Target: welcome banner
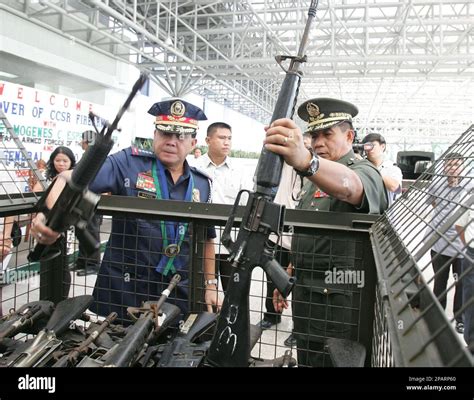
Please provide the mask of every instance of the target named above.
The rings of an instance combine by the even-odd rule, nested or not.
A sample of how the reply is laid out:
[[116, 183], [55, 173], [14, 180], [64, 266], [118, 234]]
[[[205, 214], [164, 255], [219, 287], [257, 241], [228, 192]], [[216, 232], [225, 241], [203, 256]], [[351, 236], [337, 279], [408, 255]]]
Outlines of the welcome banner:
[[[108, 107], [78, 99], [4, 81], [0, 81], [0, 108], [5, 114], [13, 128], [15, 133], [19, 137], [30, 156], [35, 162], [40, 159], [47, 161], [52, 151], [59, 146], [68, 146], [79, 160], [83, 152], [80, 146], [83, 131], [93, 129], [92, 123], [88, 116], [90, 111], [102, 118], [94, 118], [96, 126], [101, 129], [103, 125], [103, 119], [113, 119], [114, 115]], [[21, 191], [27, 191], [25, 184], [29, 169], [25, 158], [2, 124], [0, 124], [0, 181], [4, 183], [16, 176], [21, 183]], [[18, 183], [14, 186], [18, 187]]]

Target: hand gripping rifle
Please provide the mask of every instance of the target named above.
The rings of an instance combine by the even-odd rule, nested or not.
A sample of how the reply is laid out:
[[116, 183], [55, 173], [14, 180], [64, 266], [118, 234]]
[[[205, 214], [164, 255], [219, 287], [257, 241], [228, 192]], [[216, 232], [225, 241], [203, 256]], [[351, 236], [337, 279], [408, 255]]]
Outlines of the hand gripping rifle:
[[[97, 137], [95, 143], [87, 149], [80, 162], [73, 171], [72, 176], [65, 186], [51, 210], [46, 206], [46, 200], [52, 188], [57, 181], [55, 180], [37, 203], [36, 208], [38, 212], [42, 212], [47, 216], [46, 225], [56, 232], [64, 232], [74, 224], [77, 237], [89, 254], [96, 250], [100, 245], [86, 229], [87, 224], [93, 215], [100, 197], [86, 189], [102, 166], [113, 146], [112, 134], [117, 128], [119, 121], [130, 105], [133, 99], [147, 79], [147, 75], [142, 73], [134, 85], [131, 92], [111, 124], [105, 124], [101, 131], [97, 133]], [[37, 244], [28, 256], [28, 261], [48, 260], [57, 256], [62, 252], [58, 246], [49, 246]], [[89, 116], [94, 125], [94, 116], [91, 112]]]
[[[243, 367], [249, 365], [250, 350], [249, 295], [252, 271], [254, 267], [261, 266], [285, 298], [292, 290], [295, 280], [289, 276], [274, 258], [274, 249], [268, 239], [272, 232], [279, 236], [283, 227], [285, 207], [273, 202], [272, 189], [279, 185], [283, 163], [282, 157], [263, 148], [257, 168], [257, 187], [254, 193], [248, 191], [249, 197], [244, 213], [237, 238], [234, 243], [230, 235], [233, 225], [237, 206], [244, 191], [239, 192], [230, 216], [226, 224], [222, 237], [222, 242], [229, 252], [229, 261], [233, 263], [233, 271], [207, 359], [208, 364], [216, 366]], [[299, 66], [306, 61], [305, 52], [311, 25], [316, 13], [317, 0], [312, 0], [309, 10], [307, 22], [297, 56], [277, 56], [276, 60], [280, 67], [283, 60], [290, 59], [290, 64], [279, 94], [271, 122], [281, 118], [292, 118], [296, 104], [302, 73]]]

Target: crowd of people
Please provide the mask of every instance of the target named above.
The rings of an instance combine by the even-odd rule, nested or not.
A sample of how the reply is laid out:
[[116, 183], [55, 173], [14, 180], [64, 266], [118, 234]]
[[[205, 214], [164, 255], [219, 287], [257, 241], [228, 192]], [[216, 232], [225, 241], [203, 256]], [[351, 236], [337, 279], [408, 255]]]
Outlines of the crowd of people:
[[[278, 119], [265, 129], [265, 148], [284, 157], [282, 178], [274, 200], [289, 208], [335, 212], [360, 213], [380, 215], [395, 202], [402, 189], [402, 172], [391, 161], [384, 158], [387, 144], [383, 135], [372, 133], [363, 138], [362, 143], [372, 143], [365, 158], [356, 157], [352, 147], [356, 134], [352, 121], [359, 111], [355, 105], [341, 100], [317, 97], [305, 102], [298, 108], [298, 116], [308, 124], [305, 133], [290, 119]], [[206, 137], [207, 153], [196, 147], [198, 123], [208, 118], [199, 107], [180, 99], [157, 102], [147, 112], [155, 117], [153, 152], [127, 148], [109, 156], [90, 186], [93, 192], [135, 197], [233, 204], [240, 190], [254, 188], [253, 178], [244, 175], [230, 155], [232, 144], [232, 127], [223, 121], [209, 124]], [[140, 305], [143, 301], [157, 299], [169, 283], [174, 273], [179, 273], [182, 279], [172, 300], [186, 314], [189, 294], [189, 228], [187, 223], [113, 217], [111, 232], [102, 260], [99, 252], [88, 256], [80, 246], [76, 268], [81, 275], [98, 274], [93, 294], [95, 301], [91, 310], [102, 316], [117, 312], [121, 321], [127, 321], [126, 307]], [[299, 364], [310, 366], [330, 366], [331, 362], [324, 348], [326, 336], [343, 337], [345, 333], [340, 327], [347, 319], [347, 310], [353, 306], [351, 296], [341, 292], [337, 299], [339, 306], [328, 318], [324, 305], [331, 290], [324, 278], [324, 272], [333, 268], [342, 270], [353, 267], [348, 260], [354, 259], [355, 247], [349, 237], [342, 245], [335, 245], [335, 239], [316, 228], [310, 237], [295, 229], [292, 234], [269, 238], [275, 242], [277, 259], [290, 275], [295, 275], [298, 283], [292, 294], [293, 331], [284, 344], [297, 347]], [[211, 226], [207, 228], [202, 265], [205, 303], [209, 312], [217, 311], [221, 306], [233, 268], [227, 259], [229, 253], [220, 243], [220, 228]], [[281, 314], [290, 304], [268, 280], [264, 316], [259, 324], [262, 329], [268, 329], [281, 322]], [[45, 168], [45, 178], [49, 184], [60, 174], [67, 179], [76, 163], [74, 155], [67, 147], [58, 147], [52, 154]], [[454, 302], [457, 332], [465, 332], [466, 342], [473, 344], [472, 306], [461, 313], [463, 291], [457, 287]], [[461, 275], [463, 266], [462, 251], [457, 259], [444, 252], [446, 247], [441, 240], [431, 250], [433, 270], [438, 273], [450, 259], [454, 274]], [[40, 212], [33, 220], [31, 232], [37, 242], [47, 245], [54, 243], [60, 235], [45, 226], [45, 216]], [[467, 248], [472, 260], [472, 224], [468, 223], [464, 216], [450, 232], [461, 248]], [[441, 220], [453, 211], [437, 198], [431, 199], [436, 217]], [[449, 270], [436, 276], [433, 292], [440, 297], [446, 288]], [[460, 157], [453, 154], [446, 164], [446, 175], [454, 176]], [[100, 219], [94, 215], [87, 229], [99, 240]], [[8, 233], [6, 229], [1, 243], [3, 255], [9, 252]], [[60, 193], [61, 187], [55, 184], [49, 198], [51, 205]], [[458, 179], [448, 179], [446, 185], [464, 190]], [[91, 134], [86, 132], [82, 144], [85, 151]], [[32, 177], [32, 191], [42, 190]], [[463, 293], [472, 297], [472, 287]], [[446, 298], [441, 297], [441, 306], [446, 307]], [[472, 271], [465, 280], [472, 283]], [[303, 256], [318, 253], [318, 258]]]

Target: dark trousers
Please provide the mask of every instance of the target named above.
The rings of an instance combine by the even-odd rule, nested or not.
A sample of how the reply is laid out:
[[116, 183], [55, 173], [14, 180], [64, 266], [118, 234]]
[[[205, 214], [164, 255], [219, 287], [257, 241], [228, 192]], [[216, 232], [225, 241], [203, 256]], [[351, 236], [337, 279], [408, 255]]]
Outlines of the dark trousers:
[[[84, 248], [84, 245], [79, 242], [79, 247], [78, 258], [76, 262], [76, 269], [94, 268], [98, 268], [100, 261], [100, 249], [96, 250], [93, 254], [88, 255]], [[94, 215], [88, 224], [86, 228], [95, 239], [100, 243], [100, 227], [102, 220], [102, 216]]]
[[[264, 319], [269, 321], [275, 324], [281, 322], [281, 313], [277, 313], [274, 307], [273, 302], [273, 293], [276, 288], [272, 281], [267, 277], [267, 293], [265, 303], [266, 311], [264, 314]], [[289, 250], [277, 245], [275, 253], [275, 258], [286, 272], [287, 267], [290, 261], [290, 254]]]
[[[466, 273], [461, 282], [463, 291], [463, 300], [464, 304], [468, 304], [469, 301], [474, 299], [474, 264], [469, 260], [474, 260], [474, 248], [468, 247], [466, 255], [467, 256], [463, 261], [463, 273]], [[474, 354], [474, 302], [465, 309], [463, 314], [464, 324], [464, 338], [467, 344], [470, 348], [471, 353]]]
[[[456, 258], [452, 259], [452, 257], [440, 254], [432, 250], [431, 251], [431, 260], [434, 272], [436, 275], [434, 278], [434, 286], [433, 291], [436, 297], [438, 297], [441, 305], [445, 310], [447, 301], [446, 294], [439, 298], [440, 295], [446, 290], [449, 277], [450, 267], [452, 266], [454, 278], [456, 282], [453, 306], [453, 313], [456, 314], [462, 306], [462, 285], [458, 282], [458, 278], [461, 274], [462, 268], [462, 258]], [[462, 315], [460, 314], [455, 317], [457, 322], [462, 322]]]

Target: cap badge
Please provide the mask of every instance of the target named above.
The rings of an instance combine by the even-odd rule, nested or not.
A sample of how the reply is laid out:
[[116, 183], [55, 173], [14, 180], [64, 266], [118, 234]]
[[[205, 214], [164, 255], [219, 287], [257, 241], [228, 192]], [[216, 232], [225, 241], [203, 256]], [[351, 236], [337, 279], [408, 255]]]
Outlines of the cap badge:
[[180, 101], [174, 101], [176, 102], [172, 103], [170, 110], [172, 116], [175, 117], [182, 117], [185, 113], [186, 110], [184, 104]]
[[311, 102], [306, 105], [306, 109], [308, 113], [308, 122], [311, 122], [319, 120], [323, 118], [324, 118], [325, 114], [320, 112], [320, 108], [314, 103], [311, 103]]
[[320, 114], [320, 110], [318, 106], [316, 104], [309, 102], [306, 107], [308, 113], [310, 117], [314, 118], [318, 116]]

